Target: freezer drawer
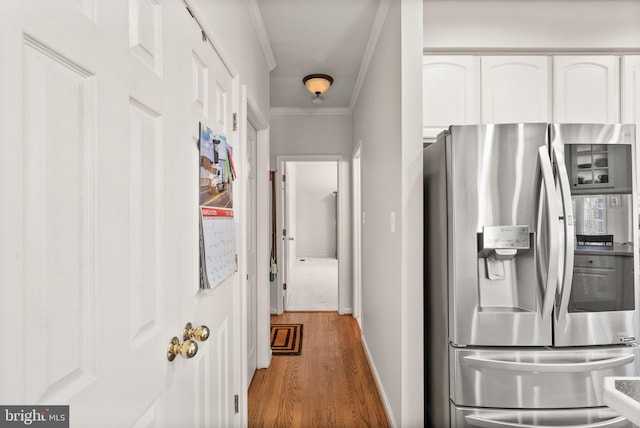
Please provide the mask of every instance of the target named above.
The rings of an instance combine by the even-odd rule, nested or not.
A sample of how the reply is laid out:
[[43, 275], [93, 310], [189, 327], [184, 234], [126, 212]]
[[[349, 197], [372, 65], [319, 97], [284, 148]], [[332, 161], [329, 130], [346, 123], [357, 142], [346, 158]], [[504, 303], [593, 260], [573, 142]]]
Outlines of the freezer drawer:
[[510, 348], [474, 349], [450, 347], [450, 398], [457, 406], [508, 408], [551, 409], [604, 406], [604, 376], [637, 376], [640, 371], [640, 348], [636, 347], [619, 346], [617, 347], [606, 347], [547, 349], [543, 348]]
[[489, 428], [505, 428], [509, 427], [526, 428], [540, 427], [591, 428], [632, 428], [637, 427], [628, 420], [609, 408], [555, 410], [512, 410], [484, 409], [461, 407], [451, 405], [451, 427], [456, 428], [474, 427]]

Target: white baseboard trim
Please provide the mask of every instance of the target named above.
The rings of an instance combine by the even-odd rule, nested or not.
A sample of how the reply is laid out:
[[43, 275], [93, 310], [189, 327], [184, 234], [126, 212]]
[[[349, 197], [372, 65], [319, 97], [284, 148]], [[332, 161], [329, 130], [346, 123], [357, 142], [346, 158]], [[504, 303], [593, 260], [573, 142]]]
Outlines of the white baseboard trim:
[[374, 363], [371, 357], [369, 349], [367, 345], [366, 340], [361, 333], [361, 339], [367, 360], [372, 371], [376, 385], [382, 400], [387, 418], [390, 424], [391, 428], [398, 427], [395, 419], [388, 399], [385, 391], [382, 385], [378, 372]]

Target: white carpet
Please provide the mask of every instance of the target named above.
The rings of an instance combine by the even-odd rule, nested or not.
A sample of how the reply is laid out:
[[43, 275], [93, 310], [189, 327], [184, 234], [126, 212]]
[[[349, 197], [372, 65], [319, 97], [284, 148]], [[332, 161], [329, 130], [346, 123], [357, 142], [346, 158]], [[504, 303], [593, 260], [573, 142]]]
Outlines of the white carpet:
[[285, 310], [294, 311], [338, 311], [338, 268], [337, 259], [323, 258], [306, 258], [301, 262], [302, 258], [298, 258], [291, 267], [287, 283], [287, 302]]

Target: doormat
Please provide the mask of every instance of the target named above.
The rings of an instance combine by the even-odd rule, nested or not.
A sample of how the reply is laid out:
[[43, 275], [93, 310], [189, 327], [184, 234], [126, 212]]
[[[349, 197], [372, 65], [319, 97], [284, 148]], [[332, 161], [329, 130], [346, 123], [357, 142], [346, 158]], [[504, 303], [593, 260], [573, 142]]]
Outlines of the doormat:
[[301, 353], [303, 329], [303, 324], [271, 324], [271, 343], [272, 355], [300, 355]]

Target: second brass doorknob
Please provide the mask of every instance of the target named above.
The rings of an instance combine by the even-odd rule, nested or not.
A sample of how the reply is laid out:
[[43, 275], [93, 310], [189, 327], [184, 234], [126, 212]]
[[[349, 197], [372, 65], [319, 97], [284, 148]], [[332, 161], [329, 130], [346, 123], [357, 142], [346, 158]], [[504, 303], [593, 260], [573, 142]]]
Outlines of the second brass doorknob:
[[173, 337], [168, 347], [167, 353], [167, 357], [169, 361], [173, 361], [177, 355], [180, 355], [184, 358], [193, 358], [196, 354], [198, 350], [198, 346], [196, 342], [192, 340], [186, 340], [181, 344], [179, 341], [178, 337]]
[[198, 327], [194, 329], [191, 323], [187, 323], [183, 331], [183, 338], [185, 341], [192, 338], [200, 342], [205, 341], [209, 338], [210, 331], [208, 327], [204, 325]]

